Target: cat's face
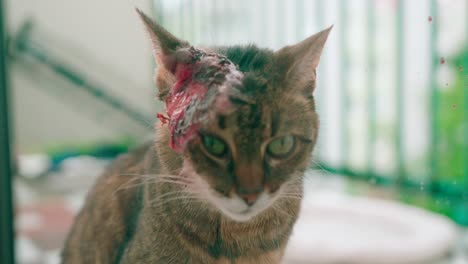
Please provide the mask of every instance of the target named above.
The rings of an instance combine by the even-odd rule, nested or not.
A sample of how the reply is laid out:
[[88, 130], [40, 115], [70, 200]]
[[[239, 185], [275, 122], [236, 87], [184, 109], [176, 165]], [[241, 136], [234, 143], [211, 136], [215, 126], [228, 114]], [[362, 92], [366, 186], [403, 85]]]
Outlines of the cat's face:
[[219, 115], [213, 120], [201, 126], [197, 136], [189, 143], [185, 151], [186, 163], [203, 181], [203, 195], [212, 202], [224, 213], [235, 220], [244, 221], [249, 219], [270, 206], [280, 195], [289, 196], [301, 195], [294, 192], [309, 162], [311, 152], [317, 137], [318, 127], [318, 121], [312, 97], [306, 97], [301, 93], [292, 92], [293, 88], [287, 86], [291, 84], [276, 80], [259, 78], [262, 81], [255, 81], [257, 77], [253, 75], [250, 81], [248, 73], [243, 82], [243, 88], [249, 91], [254, 99], [249, 103], [239, 103], [238, 109], [229, 115]]
[[[194, 63], [184, 58], [180, 50], [189, 47], [188, 43], [177, 39], [142, 15], [153, 42], [156, 56], [160, 65], [157, 81], [161, 99], [165, 99], [168, 108], [169, 118], [175, 119], [173, 113], [174, 103], [174, 89], [180, 89], [181, 84], [185, 85], [183, 89], [199, 89], [201, 83], [206, 86], [204, 92], [216, 90], [229, 110], [222, 109], [209, 105], [207, 116], [194, 123], [183, 136], [183, 145], [178, 144], [177, 149], [184, 157], [184, 164], [181, 174], [192, 179], [200, 196], [209, 201], [225, 215], [236, 221], [247, 221], [260, 213], [282, 197], [291, 198], [300, 198], [301, 194], [296, 191], [302, 182], [302, 175], [309, 165], [310, 157], [318, 135], [318, 117], [315, 111], [313, 96], [315, 84], [315, 72], [322, 49], [330, 29], [321, 32], [296, 45], [283, 48], [276, 52], [251, 46], [223, 48], [214, 51], [236, 66], [223, 72], [237, 77], [235, 82], [223, 79], [219, 82], [204, 82], [194, 77], [188, 81], [180, 79], [179, 63], [185, 65]], [[204, 73], [205, 69], [213, 69], [213, 67], [204, 67], [203, 60], [198, 58], [196, 67], [202, 74], [189, 73], [195, 76], [222, 76], [215, 70], [211, 73]], [[171, 136], [176, 139], [175, 133], [181, 129], [172, 125]], [[183, 113], [189, 112], [187, 106], [183, 104]], [[196, 98], [196, 94], [192, 93], [189, 98]], [[222, 94], [232, 90], [236, 92], [226, 94]], [[206, 100], [207, 96], [203, 96], [200, 101]], [[182, 123], [178, 120], [172, 124]]]

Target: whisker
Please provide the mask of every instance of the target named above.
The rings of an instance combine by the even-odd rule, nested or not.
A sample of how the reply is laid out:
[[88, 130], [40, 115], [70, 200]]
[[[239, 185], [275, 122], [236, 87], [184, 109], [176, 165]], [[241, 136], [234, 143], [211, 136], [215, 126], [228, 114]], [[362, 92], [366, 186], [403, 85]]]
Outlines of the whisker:
[[125, 184], [114, 191], [113, 194], [114, 196], [117, 192], [133, 188], [144, 185], [145, 183], [150, 182], [152, 181], [149, 179], [145, 179], [140, 182], [135, 184], [129, 184], [131, 185], [127, 184], [129, 183]]
[[288, 217], [295, 217], [290, 213], [289, 213], [283, 209], [279, 206], [277, 205], [273, 205], [272, 207], [275, 211], [279, 212], [284, 215]]
[[321, 164], [313, 159], [311, 161], [314, 165], [318, 167], [318, 169], [310, 169], [311, 171], [315, 171], [325, 173], [326, 175], [330, 175], [331, 173], [324, 168]]
[[[166, 183], [175, 184], [184, 187], [185, 187], [193, 182], [188, 181], [184, 181], [180, 179], [176, 180], [163, 179], [159, 179], [154, 177], [147, 177], [143, 179], [137, 178], [136, 178], [124, 183], [115, 190], [113, 191], [111, 195], [115, 196], [117, 192], [141, 186], [145, 184], [153, 183]], [[135, 184], [131, 184], [131, 183], [136, 181], [139, 180], [141, 181]]]
[[187, 185], [193, 183], [189, 181], [176, 180], [164, 179], [155, 179], [154, 181], [158, 183], [172, 183], [182, 185]]
[[193, 193], [187, 190], [182, 189], [180, 190], [172, 191], [168, 192], [158, 195], [153, 199], [149, 201], [150, 204], [157, 200], [164, 199], [166, 197], [181, 195], [186, 194], [194, 195]]
[[303, 196], [286, 195], [285, 195], [281, 195], [277, 198], [279, 199], [283, 199], [281, 198], [288, 199], [296, 199], [300, 200], [303, 199]]
[[[120, 176], [137, 176], [137, 177], [123, 184], [122, 187], [132, 182], [140, 179], [141, 178], [151, 179], [160, 182], [162, 182], [166, 180], [173, 180], [172, 184], [173, 183], [176, 183], [187, 184], [192, 182], [187, 179], [189, 178], [181, 177], [180, 175], [176, 175], [156, 174], [132, 174], [128, 173], [126, 174], [120, 174]], [[116, 191], [121, 190], [120, 186]], [[137, 186], [139, 185], [135, 185], [133, 186]]]
[[198, 197], [194, 195], [184, 195], [186, 196], [181, 196], [173, 197], [168, 199], [164, 199], [158, 203], [149, 203], [154, 207], [158, 207], [168, 203], [172, 201], [181, 200], [187, 200], [196, 201]]
[[[111, 193], [111, 196], [115, 196], [118, 191], [119, 193], [119, 191], [135, 187], [137, 187], [146, 183], [146, 181], [151, 180], [149, 179], [143, 179], [143, 180], [139, 178], [134, 178], [122, 184], [115, 190]], [[136, 184], [130, 184], [136, 181], [139, 180], [143, 181]]]
[[143, 176], [148, 175], [150, 174], [145, 174], [131, 173], [122, 173], [118, 175], [121, 176]]
[[289, 192], [281, 194], [281, 196], [291, 196], [298, 197], [302, 198], [303, 197], [303, 193], [301, 192]]
[[130, 176], [147, 177], [157, 177], [162, 178], [183, 178], [183, 177], [179, 175], [165, 174], [146, 174], [128, 173], [123, 173], [118, 175], [123, 176]]
[[301, 196], [303, 195], [303, 191], [301, 190], [287, 190], [289, 191], [284, 191], [279, 194], [282, 195], [301, 195]]
[[175, 191], [164, 193], [156, 197], [156, 199], [161, 199], [168, 196], [180, 194], [184, 194], [188, 193], [187, 191], [179, 190], [177, 191]]
[[295, 195], [291, 194], [289, 195], [282, 195], [278, 197], [289, 198], [294, 198], [301, 199], [304, 197], [300, 195]]

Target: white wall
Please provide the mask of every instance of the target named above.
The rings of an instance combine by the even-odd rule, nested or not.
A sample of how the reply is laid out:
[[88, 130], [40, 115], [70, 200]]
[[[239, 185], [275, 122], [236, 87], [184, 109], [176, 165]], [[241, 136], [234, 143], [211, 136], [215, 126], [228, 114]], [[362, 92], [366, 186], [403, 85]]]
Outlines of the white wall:
[[[155, 89], [152, 83], [153, 64], [148, 41], [132, 7], [137, 6], [149, 12], [150, 1], [112, 0], [82, 0], [78, 1], [50, 0], [33, 1], [25, 0], [8, 0], [6, 5], [8, 24], [11, 33], [15, 34], [24, 20], [31, 16], [34, 20], [34, 38], [40, 41], [44, 46], [60, 56], [66, 62], [109, 90], [111, 94], [123, 98], [133, 106], [145, 112], [154, 117], [156, 103], [155, 96]], [[39, 150], [43, 147], [70, 142], [90, 142], [98, 140], [109, 140], [124, 134], [145, 135], [150, 131], [136, 125], [130, 126], [126, 123], [122, 123], [122, 127], [107, 124], [107, 114], [111, 112], [107, 108], [95, 115], [104, 115], [95, 119], [91, 118], [94, 110], [87, 100], [76, 98], [76, 105], [70, 107], [69, 98], [76, 96], [68, 91], [75, 90], [68, 83], [62, 81], [41, 66], [15, 60], [11, 68], [11, 85], [13, 97], [14, 132], [17, 149], [28, 152]]]

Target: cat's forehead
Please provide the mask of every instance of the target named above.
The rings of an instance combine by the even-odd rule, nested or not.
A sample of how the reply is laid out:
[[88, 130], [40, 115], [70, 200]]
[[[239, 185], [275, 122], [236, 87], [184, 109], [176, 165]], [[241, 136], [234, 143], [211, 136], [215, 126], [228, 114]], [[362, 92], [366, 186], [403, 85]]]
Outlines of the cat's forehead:
[[[240, 71], [233, 62], [232, 62], [224, 55], [191, 46], [188, 48], [181, 48], [176, 51], [174, 60], [176, 60], [178, 65], [184, 65], [188, 67], [194, 80], [205, 83], [209, 85], [213, 77], [216, 77], [218, 82], [223, 81], [226, 75], [240, 73]], [[176, 76], [179, 80], [181, 76]], [[177, 69], [175, 69], [176, 73], [177, 74]]]
[[290, 95], [284, 94], [285, 88], [281, 89], [273, 67], [272, 58], [268, 52], [262, 51], [250, 54], [248, 52], [239, 57], [229, 52], [225, 54], [209, 52], [191, 47], [178, 50], [176, 54], [177, 63], [175, 70], [176, 81], [166, 99], [166, 106], [172, 138], [171, 145], [175, 150], [181, 151], [189, 140], [195, 137], [197, 131], [206, 127], [218, 126], [223, 122], [219, 121], [228, 118], [230, 128], [236, 130], [239, 137], [251, 141], [263, 138], [260, 134], [269, 134], [272, 128], [272, 114], [282, 111], [279, 106]]
[[[236, 105], [243, 104], [268, 104], [273, 93], [271, 85], [271, 77], [275, 75], [271, 73], [271, 64], [273, 57], [268, 50], [257, 50], [257, 53], [253, 53], [245, 52], [242, 58], [234, 56], [229, 52], [225, 54], [218, 52], [208, 51], [198, 48], [191, 47], [179, 50], [178, 55], [189, 59], [177, 59], [180, 61], [186, 61], [189, 66], [191, 83], [197, 83], [205, 87], [207, 92], [206, 102], [210, 102], [212, 95], [226, 99], [229, 103], [231, 110], [237, 109]], [[184, 78], [183, 73], [176, 79], [180, 80]]]
[[235, 46], [220, 48], [216, 51], [226, 56], [243, 74], [241, 89], [242, 94], [246, 97], [252, 98], [252, 100], [262, 104], [267, 104], [274, 103], [276, 97], [285, 92], [282, 75], [281, 63], [278, 62], [272, 50], [265, 48], [260, 48], [254, 45], [238, 45], [240, 46]]

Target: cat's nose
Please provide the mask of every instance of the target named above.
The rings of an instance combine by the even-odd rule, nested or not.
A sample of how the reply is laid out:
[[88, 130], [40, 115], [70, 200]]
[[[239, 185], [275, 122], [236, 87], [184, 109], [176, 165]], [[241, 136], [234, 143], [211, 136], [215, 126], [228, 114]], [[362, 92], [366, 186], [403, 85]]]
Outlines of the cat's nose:
[[253, 190], [248, 190], [241, 188], [238, 190], [238, 194], [249, 206], [253, 205], [258, 198], [262, 191], [263, 191], [263, 187], [259, 187]]

